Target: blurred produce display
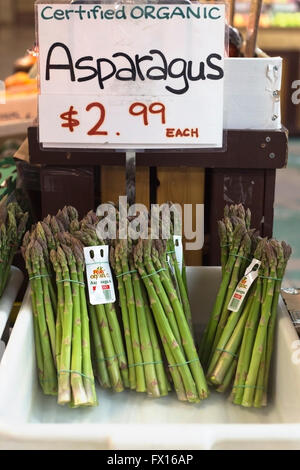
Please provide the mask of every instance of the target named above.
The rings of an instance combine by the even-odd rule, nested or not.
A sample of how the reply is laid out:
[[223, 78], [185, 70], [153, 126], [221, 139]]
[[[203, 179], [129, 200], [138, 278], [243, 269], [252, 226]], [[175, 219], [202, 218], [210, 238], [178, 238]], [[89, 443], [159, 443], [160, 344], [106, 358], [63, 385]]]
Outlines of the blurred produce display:
[[[287, 28], [296, 28], [300, 26], [300, 2], [293, 0], [280, 0], [272, 1], [268, 0], [263, 2], [262, 11], [259, 26], [262, 28], [270, 28], [274, 27]], [[247, 27], [248, 17], [250, 2], [241, 0], [236, 2], [235, 9], [234, 25], [238, 28], [243, 28]]]

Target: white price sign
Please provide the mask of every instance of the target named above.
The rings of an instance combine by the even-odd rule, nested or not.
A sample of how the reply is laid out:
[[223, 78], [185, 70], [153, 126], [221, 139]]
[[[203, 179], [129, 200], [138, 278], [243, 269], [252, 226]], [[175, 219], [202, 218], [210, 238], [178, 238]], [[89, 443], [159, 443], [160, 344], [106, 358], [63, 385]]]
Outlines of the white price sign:
[[45, 147], [76, 148], [190, 148], [205, 147], [220, 148], [223, 144], [224, 37], [225, 33], [225, 4], [203, 4], [183, 5], [81, 4], [41, 4], [37, 6], [40, 70], [39, 121], [40, 141]]

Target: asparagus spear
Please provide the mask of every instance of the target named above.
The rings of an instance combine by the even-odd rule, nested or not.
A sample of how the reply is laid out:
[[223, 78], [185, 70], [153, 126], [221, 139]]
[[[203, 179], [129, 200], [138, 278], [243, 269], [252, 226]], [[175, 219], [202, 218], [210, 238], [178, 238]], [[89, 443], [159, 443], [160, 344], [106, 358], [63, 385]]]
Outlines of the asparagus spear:
[[215, 336], [227, 291], [228, 286], [230, 282], [232, 271], [236, 260], [235, 256], [238, 252], [241, 240], [245, 232], [245, 228], [242, 224], [238, 224], [235, 228], [233, 234], [233, 243], [230, 251], [230, 255], [228, 261], [226, 265], [225, 271], [220, 288], [218, 292], [214, 307], [213, 309], [205, 336], [202, 340], [204, 343], [202, 347], [202, 355], [200, 358], [201, 362], [204, 367], [208, 367], [208, 362]]
[[262, 280], [258, 278], [254, 295], [253, 304], [246, 324], [237, 366], [236, 374], [233, 388], [232, 399], [233, 403], [240, 405], [243, 397], [245, 382], [250, 363], [252, 350], [254, 342], [261, 306], [261, 300]]
[[62, 330], [64, 307], [64, 290], [62, 282], [62, 270], [55, 250], [51, 250], [50, 254], [50, 258], [56, 273], [56, 277], [58, 298], [57, 302], [56, 329], [56, 335], [55, 350], [56, 362], [58, 370], [60, 369], [60, 360], [62, 341]]
[[125, 340], [127, 355], [128, 359], [129, 373], [129, 378], [130, 388], [135, 391], [136, 388], [136, 374], [135, 367], [133, 367], [134, 361], [132, 339], [130, 329], [129, 315], [128, 310], [122, 270], [120, 258], [119, 250], [111, 250], [111, 262], [114, 267], [117, 278], [118, 284], [119, 300], [121, 309]]
[[264, 407], [267, 403], [267, 395], [269, 378], [269, 374], [272, 354], [273, 348], [278, 304], [281, 289], [282, 279], [283, 278], [287, 263], [291, 255], [291, 247], [284, 242], [281, 244], [274, 240], [271, 241], [272, 245], [276, 252], [277, 256], [277, 279], [275, 283], [274, 294], [272, 303], [271, 316], [269, 321], [267, 334], [266, 357], [265, 373], [264, 386], [264, 395], [262, 400], [262, 404]]
[[[166, 355], [168, 359], [170, 369], [178, 368], [181, 378], [185, 388], [186, 397], [189, 402], [198, 402], [199, 400], [195, 384], [187, 363], [180, 346], [177, 342], [173, 333], [170, 325], [155, 289], [153, 283], [148, 276], [143, 264], [143, 244], [141, 239], [135, 247], [134, 254], [135, 264], [144, 283], [149, 297], [151, 309], [154, 315], [155, 320], [161, 335], [164, 346], [167, 345], [165, 349]], [[184, 398], [181, 383], [178, 379], [175, 384], [175, 388], [180, 398]], [[175, 381], [178, 377], [176, 373]], [[173, 372], [173, 380], [175, 375]]]
[[91, 352], [90, 335], [87, 302], [85, 291], [84, 278], [84, 260], [82, 250], [75, 245], [73, 245], [73, 251], [76, 263], [78, 281], [79, 281], [80, 310], [81, 315], [82, 335], [82, 359], [83, 381], [87, 399], [87, 404], [91, 406], [97, 405], [97, 398], [91, 358]]
[[72, 337], [73, 315], [73, 303], [71, 286], [69, 281], [70, 275], [65, 254], [61, 247], [57, 247], [57, 259], [61, 267], [63, 279], [64, 279], [63, 285], [64, 291], [64, 306], [62, 322], [62, 338], [60, 360], [60, 367], [58, 371], [58, 403], [62, 405], [71, 402], [72, 397], [71, 390], [70, 374], [71, 368], [71, 349]]
[[153, 353], [153, 357], [155, 364], [156, 375], [157, 377], [160, 393], [161, 396], [164, 396], [168, 394], [168, 382], [164, 368], [163, 361], [158, 340], [156, 331], [155, 326], [152, 315], [148, 302], [148, 300], [144, 285], [141, 285], [141, 289], [143, 300], [146, 318], [149, 331], [150, 339], [152, 345]]
[[[182, 345], [190, 365], [194, 380], [196, 384], [198, 393], [200, 398], [203, 399], [208, 396], [208, 389], [204, 374], [199, 360], [189, 324], [178, 298], [167, 271], [163, 271], [161, 263], [160, 263], [157, 250], [153, 246], [152, 251], [152, 255], [156, 267], [160, 270], [159, 274], [163, 288], [165, 289], [174, 312], [176, 321], [178, 325], [180, 334], [183, 339]], [[147, 249], [146, 253], [148, 253]]]
[[27, 250], [27, 256], [30, 256], [32, 267], [32, 272], [33, 276], [32, 283], [32, 288], [34, 292], [35, 306], [37, 313], [38, 325], [40, 336], [41, 347], [43, 355], [43, 369], [44, 393], [51, 395], [57, 395], [57, 381], [55, 363], [52, 354], [51, 345], [46, 320], [46, 314], [44, 306], [43, 287], [41, 279], [40, 264], [41, 248], [36, 240]]
[[135, 302], [138, 322], [139, 332], [142, 348], [141, 348], [144, 365], [145, 377], [146, 382], [147, 386], [147, 392], [149, 396], [154, 397], [159, 397], [160, 395], [159, 387], [157, 378], [156, 374], [155, 363], [151, 340], [145, 311], [145, 307], [140, 283], [141, 282], [137, 272], [133, 274], [133, 285]]
[[271, 313], [271, 309], [275, 283], [274, 278], [276, 278], [276, 260], [273, 249], [267, 243], [265, 247], [268, 265], [265, 266], [263, 284], [266, 288], [266, 294], [261, 310], [261, 316], [257, 330], [256, 336], [253, 348], [252, 356], [245, 384], [245, 389], [242, 402], [242, 405], [247, 407], [252, 406], [255, 388], [259, 367], [263, 352], [265, 338], [267, 334], [267, 328]]
[[109, 327], [104, 305], [96, 305], [95, 308], [100, 333], [105, 355], [106, 364], [113, 390], [116, 392], [123, 392], [124, 388], [120, 372], [117, 355], [115, 351], [110, 333]]
[[113, 343], [118, 360], [123, 382], [125, 388], [129, 388], [129, 379], [127, 359], [125, 353], [121, 332], [114, 304], [110, 303], [105, 305], [105, 309], [111, 335]]
[[122, 239], [118, 244], [116, 248], [118, 252], [123, 272], [128, 274], [123, 274], [123, 280], [126, 294], [130, 328], [132, 339], [133, 354], [136, 374], [136, 392], [146, 392], [146, 387], [145, 376], [141, 351], [141, 346], [138, 328], [136, 308], [134, 300], [134, 294], [131, 275], [129, 272], [130, 270], [128, 262], [128, 248]]
[[99, 330], [97, 321], [97, 317], [95, 307], [89, 304], [89, 314], [91, 322], [91, 335], [93, 342], [94, 347], [93, 348], [94, 353], [95, 357], [95, 373], [98, 378], [100, 385], [104, 388], [111, 388], [111, 383], [107, 369], [105, 357], [104, 350]]

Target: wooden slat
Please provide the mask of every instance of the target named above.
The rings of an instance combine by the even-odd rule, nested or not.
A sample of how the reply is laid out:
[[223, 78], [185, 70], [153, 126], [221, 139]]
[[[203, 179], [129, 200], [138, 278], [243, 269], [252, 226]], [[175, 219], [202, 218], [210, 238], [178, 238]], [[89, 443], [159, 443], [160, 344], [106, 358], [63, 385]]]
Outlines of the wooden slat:
[[[228, 130], [227, 137], [227, 148], [226, 152], [212, 151], [205, 152], [199, 151], [176, 152], [172, 150], [154, 151], [150, 149], [136, 154], [137, 166], [158, 167], [162, 165], [166, 167], [174, 167], [225, 168], [241, 168], [246, 169], [251, 168], [256, 169], [260, 168], [265, 169], [281, 168], [285, 166], [287, 161], [287, 149], [288, 135], [285, 128], [276, 131], [238, 130]], [[36, 164], [63, 165], [70, 166], [99, 165], [120, 166], [125, 165], [125, 153], [106, 150], [101, 150], [86, 152], [82, 151], [72, 152], [54, 149], [50, 150], [41, 149], [38, 139], [38, 129], [32, 127], [28, 129], [30, 163]], [[275, 153], [276, 158], [269, 158], [270, 153]]]
[[60, 167], [43, 167], [40, 174], [41, 190], [42, 218], [50, 214], [55, 214], [66, 205], [71, 205], [77, 208], [80, 218], [84, 216], [89, 210], [94, 207], [94, 171], [93, 167], [68, 168]]
[[[167, 201], [171, 201], [182, 205], [187, 204], [204, 204], [204, 169], [196, 167], [189, 168], [187, 167], [159, 167], [157, 170], [157, 176], [159, 183], [157, 191], [157, 203], [161, 204]], [[185, 251], [185, 260], [187, 265], [192, 266], [202, 265], [202, 250], [192, 251]], [[195, 227], [195, 209], [193, 206], [193, 227]], [[183, 242], [185, 245], [185, 238]]]
[[[125, 195], [125, 167], [121, 166], [101, 166], [101, 201], [103, 202], [112, 201], [118, 204], [118, 199], [120, 195]], [[144, 204], [149, 208], [149, 168], [143, 167], [137, 167], [136, 174], [136, 202], [139, 203]]]
[[101, 184], [100, 188], [101, 194], [101, 202], [104, 203], [111, 201], [117, 204], [119, 196], [125, 194], [125, 171], [124, 167], [120, 166], [101, 166]]

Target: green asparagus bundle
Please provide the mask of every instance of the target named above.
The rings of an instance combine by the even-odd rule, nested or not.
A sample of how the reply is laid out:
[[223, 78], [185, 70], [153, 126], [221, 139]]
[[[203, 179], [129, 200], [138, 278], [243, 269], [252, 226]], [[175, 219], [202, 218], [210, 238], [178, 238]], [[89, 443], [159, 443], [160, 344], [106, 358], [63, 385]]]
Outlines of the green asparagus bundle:
[[224, 219], [218, 223], [219, 229], [221, 252], [222, 276], [222, 280], [209, 322], [203, 336], [200, 347], [200, 357], [204, 368], [207, 369], [214, 351], [222, 333], [230, 312], [227, 307], [234, 291], [244, 272], [246, 267], [250, 262], [257, 240], [257, 238], [254, 233], [249, 231], [251, 215], [249, 210], [246, 213], [242, 205], [226, 207], [224, 213]]
[[84, 406], [95, 406], [97, 402], [91, 356], [89, 322], [87, 302], [85, 290], [83, 247], [81, 243], [67, 232], [72, 222], [78, 220], [77, 211], [71, 207], [66, 207], [54, 217], [48, 217], [33, 227], [24, 237], [23, 252], [31, 284], [31, 293], [33, 312], [36, 356], [40, 384], [45, 394], [58, 394], [58, 404], [67, 404], [73, 407]]
[[[174, 248], [173, 236], [175, 221], [168, 244], [157, 241], [153, 243], [141, 238], [137, 242], [131, 239], [111, 241], [111, 263], [116, 276], [128, 362], [130, 388], [139, 392], [147, 392], [149, 396], [156, 397], [166, 395], [170, 389], [167, 376], [171, 376], [179, 399], [184, 401], [197, 402], [206, 397], [208, 393], [206, 383], [196, 350], [190, 328], [191, 317], [185, 281], [179, 270]], [[157, 309], [152, 301], [153, 293], [150, 289], [154, 286], [154, 295], [158, 296]], [[91, 230], [92, 224], [88, 223], [84, 226], [84, 231]], [[158, 235], [161, 239], [162, 231], [162, 220], [159, 220], [160, 231]], [[164, 366], [164, 355], [168, 368], [167, 375]], [[160, 352], [160, 342], [164, 350]], [[132, 221], [135, 217], [131, 217], [128, 221]], [[151, 274], [147, 274], [150, 268]], [[149, 298], [149, 288], [151, 293]]]
[[22, 239], [25, 232], [28, 219], [28, 213], [24, 213], [16, 202], [7, 203], [7, 195], [0, 201], [0, 297], [1, 297], [6, 286], [10, 272], [11, 265], [18, 248], [21, 244]]
[[22, 250], [31, 284], [31, 297], [32, 305], [36, 358], [38, 374], [38, 378], [43, 391], [46, 395], [57, 395], [56, 353], [55, 312], [52, 304], [49, 290], [51, 282], [46, 266], [42, 247], [38, 240], [31, 238], [25, 236]]
[[[98, 235], [97, 228], [100, 218], [91, 211], [79, 222], [76, 209], [67, 206], [55, 216], [48, 216], [25, 235], [23, 251], [31, 282], [37, 364], [40, 383], [46, 394], [58, 394], [58, 403], [73, 406], [96, 405], [94, 373], [101, 386], [119, 392], [126, 388], [147, 394], [151, 397], [161, 397], [168, 394], [173, 383], [179, 400], [196, 403], [208, 396], [208, 390], [191, 331], [191, 315], [184, 272], [180, 272], [175, 254], [173, 233], [175, 229], [174, 219], [170, 240], [162, 240], [162, 220], [159, 220], [160, 228], [159, 238], [154, 241], [141, 238], [137, 240], [110, 239], [103, 241]], [[101, 246], [105, 243], [110, 245], [110, 261], [116, 280], [118, 295], [118, 304], [89, 305], [85, 287], [83, 247]], [[129, 224], [135, 217], [128, 217]]]
[[[224, 392], [232, 385], [231, 399], [236, 405], [261, 407], [267, 404], [268, 379], [273, 347], [277, 307], [281, 284], [287, 262], [291, 252], [290, 247], [283, 242], [279, 243], [275, 240], [260, 239], [250, 227], [250, 211], [245, 212], [242, 205], [225, 207], [223, 220], [219, 222], [219, 230], [221, 246], [222, 280], [210, 320], [201, 344], [201, 357], [206, 367], [207, 380], [220, 392]], [[245, 298], [235, 311], [228, 308], [233, 295], [244, 275], [246, 269], [254, 257], [261, 263], [258, 272], [258, 276], [248, 290]]]
[[[167, 268], [178, 297], [181, 303], [187, 320], [192, 333], [193, 333], [192, 317], [188, 293], [186, 274], [186, 269], [183, 251], [182, 252], [181, 270], [176, 254], [175, 245], [178, 246], [182, 231], [182, 224], [181, 217], [175, 204], [169, 202], [167, 203], [170, 213], [169, 227], [170, 229], [170, 236], [167, 240], [167, 251], [166, 249]], [[160, 228], [159, 235], [159, 239], [164, 239], [165, 235], [163, 231], [164, 224], [162, 218], [163, 216], [161, 212], [158, 222]]]
[[130, 389], [140, 392], [146, 392], [151, 397], [160, 397], [168, 394], [168, 380], [165, 372], [157, 335], [146, 293], [138, 272], [134, 265], [132, 249], [132, 243], [127, 240], [121, 240], [116, 243], [115, 247], [111, 252], [111, 262], [117, 279], [118, 287], [119, 299], [123, 323], [128, 360]]
[[[139, 392], [146, 392], [151, 397], [157, 397], [167, 395], [169, 387], [164, 368], [158, 339], [143, 285], [136, 270], [133, 265], [133, 257], [126, 245], [132, 246], [132, 240], [122, 241], [113, 239], [106, 242], [110, 244], [110, 262], [115, 274], [118, 288], [121, 322], [125, 343], [128, 362], [128, 366], [123, 358], [124, 352], [121, 340], [113, 342], [116, 347], [116, 355], [119, 359], [120, 367], [123, 378], [124, 386]], [[87, 246], [102, 244], [105, 243], [96, 236], [98, 217], [90, 212], [80, 223], [80, 231], [74, 232]], [[115, 312], [115, 307], [110, 304], [106, 306]], [[118, 330], [110, 325], [110, 331]]]
[[97, 401], [91, 355], [89, 320], [84, 278], [84, 261], [82, 245], [67, 232], [62, 232], [57, 235], [58, 245], [56, 250], [51, 250], [50, 255], [53, 266], [56, 273], [56, 280], [58, 296], [57, 321], [56, 353], [58, 380], [58, 404], [69, 404], [74, 407], [83, 406], [97, 406]]
[[[117, 315], [116, 309], [113, 303], [94, 305], [88, 305], [90, 320], [91, 318], [91, 334], [92, 340], [95, 372], [101, 386], [105, 388], [112, 388], [115, 392], [120, 392], [129, 387], [129, 375], [127, 361], [120, 324]], [[96, 225], [99, 220], [93, 212], [90, 212], [76, 227], [73, 223], [73, 235], [80, 240], [84, 246], [98, 246], [103, 244], [103, 241], [98, 238], [96, 232]]]
[[133, 249], [134, 263], [143, 282], [146, 290], [151, 311], [162, 342], [178, 400], [195, 403], [209, 396], [206, 382], [188, 322], [182, 305], [179, 299], [166, 265], [166, 246], [160, 241], [144, 240], [140, 239]]
[[278, 302], [280, 293], [282, 280], [288, 260], [291, 254], [291, 247], [284, 242], [280, 243], [275, 240], [271, 240], [266, 244], [265, 251], [266, 255], [262, 272], [262, 276], [258, 279], [258, 283], [256, 291], [257, 296], [256, 301], [249, 313], [248, 320], [243, 335], [231, 397], [233, 403], [247, 407], [259, 407], [266, 406], [267, 402], [270, 368], [274, 342]]

